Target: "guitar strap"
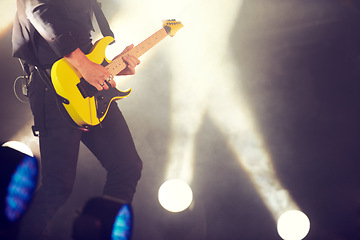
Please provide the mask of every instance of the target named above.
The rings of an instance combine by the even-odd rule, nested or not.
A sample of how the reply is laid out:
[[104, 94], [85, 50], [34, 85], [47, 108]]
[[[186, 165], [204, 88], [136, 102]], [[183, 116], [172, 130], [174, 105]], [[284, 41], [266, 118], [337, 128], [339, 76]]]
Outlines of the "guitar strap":
[[[35, 69], [37, 71], [48, 88], [49, 89], [54, 92], [55, 96], [63, 103], [68, 105], [69, 101], [61, 96], [57, 94], [48, 75], [44, 69], [43, 69], [39, 63], [35, 63], [35, 65], [33, 66], [28, 64], [24, 61], [20, 59], [20, 62], [23, 68], [23, 69], [30, 79], [31, 71], [32, 73]], [[35, 56], [34, 62], [35, 60], [36, 62], [38, 58], [38, 54], [37, 47], [35, 44], [35, 34], [36, 30], [34, 26], [30, 25], [30, 27], [29, 32], [31, 41], [33, 48], [33, 52]], [[25, 9], [24, 4], [21, 0], [17, 0], [17, 7], [19, 8], [21, 7]], [[28, 84], [31, 82], [27, 83]]]
[[96, 0], [92, 0], [92, 5], [94, 13], [95, 16], [101, 32], [103, 36], [110, 36], [114, 38], [114, 34], [110, 28], [109, 24], [101, 8], [101, 3], [100, 3]]

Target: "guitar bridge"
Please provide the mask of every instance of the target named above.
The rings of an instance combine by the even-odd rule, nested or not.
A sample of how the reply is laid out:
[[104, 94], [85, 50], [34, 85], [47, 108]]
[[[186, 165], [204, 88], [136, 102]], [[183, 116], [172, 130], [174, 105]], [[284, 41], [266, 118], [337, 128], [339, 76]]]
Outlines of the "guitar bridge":
[[88, 98], [94, 97], [95, 101], [96, 113], [97, 118], [99, 119], [103, 118], [106, 113], [109, 106], [113, 100], [118, 100], [127, 96], [130, 94], [131, 90], [128, 90], [125, 92], [120, 91], [116, 88], [112, 87], [110, 83], [106, 82], [109, 88], [110, 89], [106, 90], [99, 91], [93, 86], [84, 79], [82, 77], [77, 85], [77, 89], [78, 88], [81, 94], [84, 99], [90, 97]]

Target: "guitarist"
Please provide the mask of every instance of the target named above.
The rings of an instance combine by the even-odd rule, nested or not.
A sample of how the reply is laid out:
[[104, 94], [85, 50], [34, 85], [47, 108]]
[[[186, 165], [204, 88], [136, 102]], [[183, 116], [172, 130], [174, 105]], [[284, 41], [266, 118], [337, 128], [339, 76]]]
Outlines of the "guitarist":
[[[16, 17], [13, 29], [13, 55], [21, 60], [29, 74], [28, 94], [30, 105], [34, 118], [33, 133], [39, 137], [42, 171], [41, 185], [27, 213], [22, 221], [18, 238], [29, 240], [45, 239], [44, 232], [48, 223], [60, 207], [64, 204], [71, 194], [75, 178], [80, 142], [84, 143], [100, 162], [107, 172], [107, 177], [103, 192], [104, 195], [108, 195], [131, 203], [142, 169], [142, 162], [137, 152], [130, 132], [126, 122], [116, 103], [112, 103], [106, 116], [101, 125], [94, 126], [86, 131], [69, 123], [69, 119], [63, 115], [62, 105], [51, 84], [45, 76], [49, 76], [52, 64], [63, 57], [78, 70], [85, 80], [95, 87], [99, 91], [107, 91], [110, 86], [115, 87], [115, 83], [112, 77], [105, 67], [92, 62], [85, 56], [92, 48], [91, 30], [93, 30], [92, 17], [94, 10], [98, 3], [94, 0], [18, 0]], [[135, 56], [130, 56], [122, 58], [128, 66], [118, 75], [131, 75], [135, 73], [135, 68], [140, 62]], [[125, 48], [124, 53], [132, 49], [133, 45]]]

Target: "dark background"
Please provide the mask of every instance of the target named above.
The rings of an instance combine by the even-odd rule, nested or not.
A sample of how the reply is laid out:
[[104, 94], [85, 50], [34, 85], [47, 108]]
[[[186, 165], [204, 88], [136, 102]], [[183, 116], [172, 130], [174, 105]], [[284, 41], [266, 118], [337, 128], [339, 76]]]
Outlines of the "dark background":
[[[241, 86], [267, 145], [279, 179], [311, 221], [311, 230], [306, 239], [324, 239], [345, 240], [360, 239], [359, 191], [360, 121], [360, 61], [360, 14], [356, 1], [315, 0], [245, 0], [232, 33], [231, 43], [236, 64], [243, 70]], [[154, 90], [147, 96], [138, 96], [120, 103], [132, 131], [138, 150], [144, 161], [144, 170], [133, 205], [135, 216], [134, 240], [153, 239], [194, 239], [198, 240], [227, 239], [280, 239], [276, 231], [276, 224], [271, 215], [245, 173], [238, 165], [237, 161], [226, 143], [226, 138], [206, 116], [196, 141], [196, 163], [193, 183], [194, 203], [190, 209], [178, 214], [168, 213], [157, 202], [157, 191], [162, 182], [165, 169], [167, 143], [169, 139], [169, 125], [158, 120], [169, 119], [168, 93], [165, 86], [156, 89], [145, 83], [141, 88]], [[13, 80], [22, 72], [18, 62], [11, 57], [11, 29], [0, 38], [1, 66], [0, 108], [1, 114], [0, 136], [2, 141], [21, 140], [23, 136], [31, 136], [31, 114], [28, 105], [18, 101], [13, 94]], [[50, 228], [58, 239], [65, 240], [69, 234], [75, 213], [90, 197], [100, 194], [104, 177], [104, 172], [89, 151], [82, 146], [80, 157], [77, 180], [73, 196], [55, 218]], [[25, 127], [26, 131], [18, 134]], [[158, 95], [162, 98], [152, 98]], [[131, 104], [131, 108], [124, 105]]]

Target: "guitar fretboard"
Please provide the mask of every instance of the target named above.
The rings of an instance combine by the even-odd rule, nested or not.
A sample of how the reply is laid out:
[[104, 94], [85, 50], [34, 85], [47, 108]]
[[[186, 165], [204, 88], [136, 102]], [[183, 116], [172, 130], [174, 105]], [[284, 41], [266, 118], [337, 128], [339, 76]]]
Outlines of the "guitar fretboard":
[[[123, 55], [125, 55], [130, 54], [138, 58], [148, 51], [150, 49], [153, 47], [167, 36], [169, 35], [165, 29], [166, 28], [162, 28], [136, 46], [128, 52]], [[111, 62], [106, 67], [113, 76], [117, 75], [117, 74], [127, 67], [123, 60], [121, 56]]]

